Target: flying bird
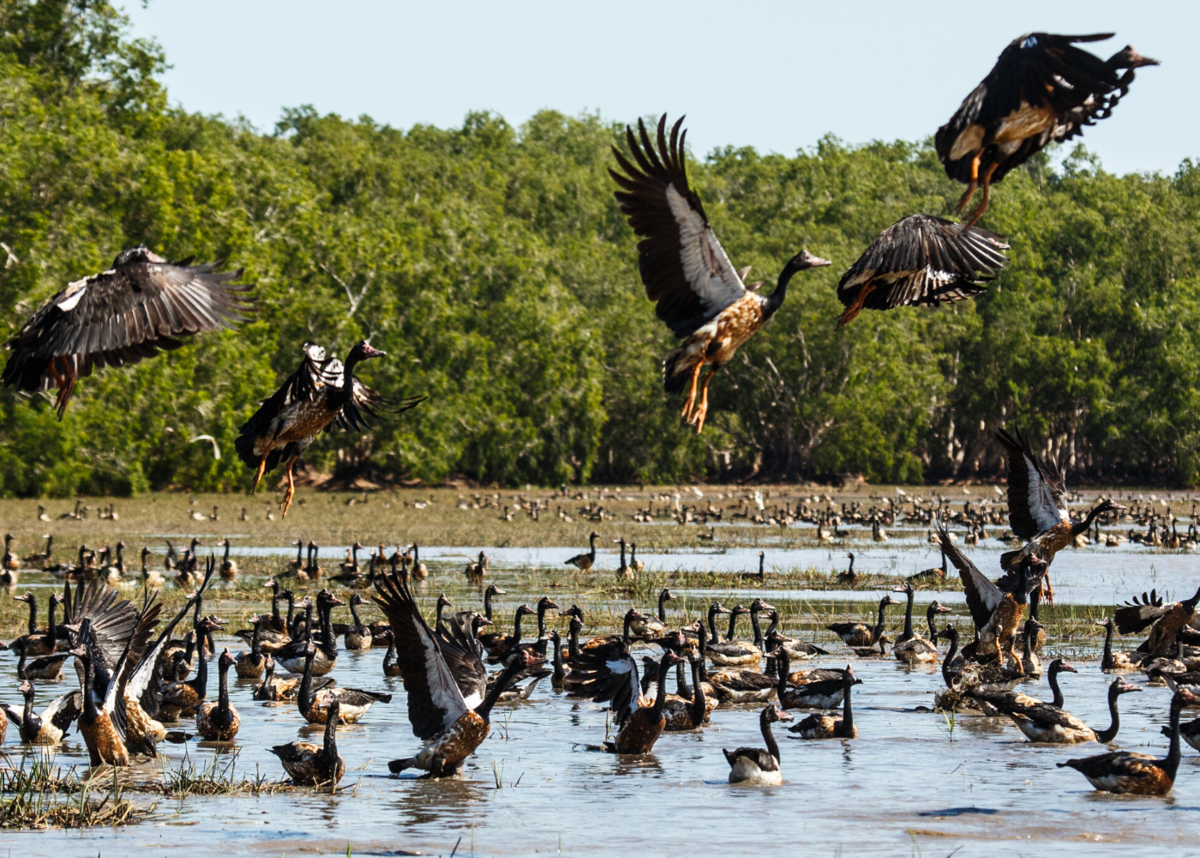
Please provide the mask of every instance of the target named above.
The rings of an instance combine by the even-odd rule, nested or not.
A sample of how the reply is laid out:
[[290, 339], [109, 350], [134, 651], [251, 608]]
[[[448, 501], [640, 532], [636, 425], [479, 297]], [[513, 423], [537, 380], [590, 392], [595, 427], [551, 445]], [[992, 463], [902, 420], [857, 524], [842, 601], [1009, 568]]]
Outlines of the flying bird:
[[1112, 33], [1073, 36], [1030, 32], [1008, 44], [985, 79], [968, 95], [949, 122], [938, 129], [934, 139], [937, 153], [950, 178], [968, 185], [957, 207], [960, 213], [981, 185], [983, 192], [979, 205], [967, 217], [971, 226], [988, 210], [991, 185], [1050, 143], [1065, 141], [1082, 134], [1083, 127], [1109, 116], [1121, 97], [1127, 94], [1137, 68], [1160, 63], [1142, 56], [1128, 46], [1105, 61], [1074, 44], [1111, 39]]
[[1092, 508], [1081, 522], [1071, 520], [1066, 498], [1064, 475], [1054, 460], [1038, 456], [1018, 429], [1014, 437], [1001, 428], [995, 435], [1007, 453], [1008, 476], [1007, 481], [1009, 521], [1014, 535], [1028, 543], [1021, 549], [1001, 554], [1001, 566], [1007, 570], [1015, 570], [1036, 548], [1049, 565], [1059, 550], [1073, 543], [1076, 537], [1087, 532], [1097, 517], [1105, 512], [1125, 510], [1124, 506], [1106, 498]]
[[[684, 152], [686, 132], [680, 132], [683, 116], [673, 126], [667, 142], [665, 113], [658, 122], [656, 146], [639, 119], [637, 137], [627, 125], [626, 140], [635, 165], [614, 146], [613, 151], [621, 171], [608, 170], [620, 189], [614, 193], [634, 232], [643, 238], [638, 244], [640, 273], [649, 299], [657, 303], [656, 314], [683, 343], [668, 354], [663, 363], [663, 383], [668, 393], [678, 393], [690, 385], [681, 417], [702, 432], [708, 408], [708, 385], [714, 373], [731, 360], [737, 348], [749, 340], [782, 305], [790, 279], [796, 272], [831, 264], [803, 250], [785, 264], [772, 295], [761, 296], [743, 282], [750, 269], [735, 270], [709, 224], [699, 197], [688, 185]], [[700, 376], [705, 366], [709, 368], [701, 383]]]
[[191, 266], [191, 258], [171, 263], [141, 245], [119, 253], [110, 269], [71, 283], [35, 312], [5, 347], [12, 352], [0, 380], [6, 386], [30, 393], [57, 388], [55, 407], [61, 421], [79, 379], [107, 366], [125, 366], [182, 346], [181, 335], [229, 329], [246, 318], [251, 302], [243, 296], [254, 285], [237, 283], [244, 271], [220, 272], [221, 262]]
[[[286, 457], [285, 471], [288, 486], [281, 508], [286, 516], [295, 491], [292, 471], [295, 461], [315, 440], [318, 434], [336, 424], [347, 431], [358, 431], [369, 426], [363, 414], [377, 417], [386, 403], [383, 397], [354, 377], [354, 369], [364, 360], [386, 356], [385, 352], [373, 348], [366, 340], [361, 340], [351, 349], [344, 364], [336, 359], [327, 359], [325, 350], [312, 342], [303, 346], [304, 358], [299, 367], [241, 428], [235, 443], [236, 453], [246, 466], [257, 468], [252, 493], [265, 473], [274, 470], [282, 458]], [[394, 411], [398, 413], [417, 406], [425, 397], [404, 399]]]
[[958, 301], [982, 293], [990, 279], [1008, 263], [1004, 253], [1009, 247], [1000, 236], [985, 230], [922, 214], [914, 214], [900, 220], [885, 229], [840, 279], [837, 291], [839, 301], [847, 308], [838, 319], [836, 327], [841, 328], [857, 317], [862, 309], [887, 310], [902, 306], [931, 306]]

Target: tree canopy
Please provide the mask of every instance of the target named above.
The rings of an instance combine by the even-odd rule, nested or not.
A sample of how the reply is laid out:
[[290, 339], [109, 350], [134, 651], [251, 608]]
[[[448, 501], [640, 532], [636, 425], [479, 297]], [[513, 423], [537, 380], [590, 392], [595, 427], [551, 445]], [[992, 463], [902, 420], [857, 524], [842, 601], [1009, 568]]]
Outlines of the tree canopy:
[[725, 147], [689, 162], [691, 179], [734, 265], [751, 265], [768, 290], [784, 261], [804, 246], [835, 264], [796, 277], [784, 307], [713, 381], [706, 432], [698, 437], [678, 422], [679, 404], [662, 393], [659, 364], [674, 340], [655, 317], [637, 274], [636, 242], [613, 198], [611, 145], [623, 146], [623, 122], [543, 111], [518, 128], [489, 113], [470, 114], [459, 128], [394, 128], [299, 107], [287, 110], [270, 134], [234, 120], [171, 108], [158, 77], [166, 60], [157, 45], [127, 38], [124, 20], [108, 4], [91, 0], [0, 0], [0, 337], [11, 337], [32, 310], [66, 283], [107, 267], [121, 249], [140, 243], [169, 258], [227, 259], [257, 285], [258, 313], [237, 332], [196, 337], [178, 352], [83, 380], [62, 424], [46, 400], [0, 393], [0, 492], [9, 495], [127, 492], [170, 486], [215, 490], [245, 487], [250, 479], [232, 452], [237, 428], [300, 360], [300, 344], [312, 339], [343, 355], [362, 336], [389, 355], [364, 369], [364, 380], [391, 397], [427, 392], [430, 400], [362, 435], [328, 432], [307, 453], [316, 468], [349, 472], [364, 466], [433, 483], [457, 475], [499, 484], [805, 478], [908, 482], [993, 475], [1003, 471], [994, 428], [1018, 424], [1060, 457], [1072, 481], [1200, 484], [1200, 270], [1200, 166], [1186, 160], [1175, 175], [1110, 175], [1081, 147], [1055, 169], [1040, 155], [1000, 184], [983, 225], [1008, 237], [1012, 261], [983, 296], [947, 308], [868, 312], [837, 333], [836, 279], [884, 227], [913, 211], [949, 217], [962, 189], [946, 177], [928, 141], [849, 145], [829, 136], [791, 156]]

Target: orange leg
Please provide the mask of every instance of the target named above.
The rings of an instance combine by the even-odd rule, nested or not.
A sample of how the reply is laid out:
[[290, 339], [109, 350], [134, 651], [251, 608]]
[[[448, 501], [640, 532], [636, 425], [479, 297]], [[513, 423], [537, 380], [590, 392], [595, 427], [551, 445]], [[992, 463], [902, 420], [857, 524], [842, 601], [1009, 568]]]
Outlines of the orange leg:
[[1050, 581], [1048, 569], [1044, 576], [1042, 585], [1043, 587], [1043, 594], [1047, 603], [1052, 606], [1054, 603], [1054, 595], [1052, 586]]
[[984, 149], [980, 149], [973, 160], [972, 165], [970, 182], [966, 191], [961, 198], [957, 208], [957, 210], [960, 214], [978, 187], [978, 176], [981, 157]]
[[708, 409], [708, 387], [711, 379], [715, 373], [716, 369], [710, 369], [705, 376], [701, 385], [701, 400], [698, 408], [694, 411], [689, 423], [696, 425], [696, 433], [701, 434]]
[[269, 452], [269, 451], [262, 456], [255, 476], [252, 488], [252, 495], [256, 493], [257, 486], [265, 472], [265, 469]]
[[859, 315], [869, 293], [875, 289], [875, 283], [872, 279], [862, 286], [853, 304], [845, 310], [838, 320], [836, 328], [839, 329], [846, 325]]
[[994, 163], [989, 166], [985, 172], [982, 185], [983, 193], [981, 201], [977, 208], [969, 215], [967, 224], [968, 228], [974, 225], [988, 209], [990, 202], [990, 184], [991, 178], [998, 165]]
[[698, 381], [703, 365], [703, 359], [693, 368], [691, 378], [689, 394], [684, 407], [681, 413], [681, 418], [687, 420], [690, 418], [695, 401]]
[[283, 511], [283, 516], [286, 517], [288, 511], [295, 492], [292, 468], [298, 456], [293, 455], [286, 464], [285, 474], [288, 482], [288, 486], [281, 507]]

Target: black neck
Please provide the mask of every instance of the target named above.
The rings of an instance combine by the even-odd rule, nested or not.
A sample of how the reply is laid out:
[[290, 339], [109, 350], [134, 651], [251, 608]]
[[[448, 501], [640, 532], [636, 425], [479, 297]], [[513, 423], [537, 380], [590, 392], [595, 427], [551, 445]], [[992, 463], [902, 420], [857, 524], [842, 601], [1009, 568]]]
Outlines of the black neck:
[[197, 627], [195, 634], [195, 639], [199, 642], [196, 675], [190, 684], [196, 692], [199, 698], [203, 700], [206, 695], [207, 685], [207, 659], [205, 658], [203, 644], [203, 636], [205, 633], [201, 628]]
[[[361, 630], [363, 627], [357, 611], [357, 605], [355, 601], [351, 599], [349, 606], [353, 621], [354, 626], [356, 630]], [[439, 602], [438, 611], [437, 625], [441, 625], [441, 614], [442, 606]]]
[[878, 617], [877, 624], [873, 632], [872, 639], [872, 645], [878, 642], [884, 630], [884, 617], [886, 608], [888, 603], [886, 599], [880, 602], [878, 612]]
[[755, 646], [762, 650], [763, 647], [763, 635], [761, 631], [759, 619], [759, 611], [752, 609], [750, 613], [750, 618], [752, 626]]
[[272, 596], [272, 620], [274, 625], [278, 626], [282, 624], [282, 619], [279, 610], [279, 593], [277, 585]]
[[496, 682], [492, 685], [482, 703], [474, 710], [486, 723], [490, 723], [490, 713], [500, 696], [512, 683], [515, 677], [525, 666], [522, 658], [518, 657], [513, 659], [505, 668]]
[[915, 592], [910, 588], [907, 593], [907, 602], [905, 618], [904, 636], [907, 638], [913, 638], [912, 612], [913, 611]]
[[1110, 621], [1106, 626], [1105, 640], [1102, 658], [1102, 668], [1108, 668], [1111, 666], [1113, 659], [1112, 650], [1113, 632], [1114, 624]]
[[315, 696], [312, 691], [313, 664], [315, 653], [306, 653], [303, 673], [298, 694], [298, 701], [302, 711], [307, 711], [313, 704]]
[[37, 616], [37, 604], [35, 598], [30, 598], [29, 604], [28, 634], [33, 635], [37, 633], [36, 614]]
[[949, 640], [949, 648], [942, 664], [943, 679], [948, 688], [953, 688], [952, 676], [949, 667], [957, 652], [959, 640], [956, 628], [947, 629], [947, 633]]
[[767, 707], [762, 713], [760, 717], [760, 724], [761, 730], [768, 753], [778, 762], [780, 759], [780, 752], [772, 731], [770, 726], [771, 722], [770, 719], [771, 707]]
[[666, 691], [666, 680], [669, 672], [670, 666], [665, 656], [660, 662], [658, 668], [658, 673], [656, 694], [655, 701], [652, 707], [651, 712], [652, 719], [657, 720], [660, 716], [665, 705]]
[[33, 701], [34, 695], [31, 690], [30, 694], [25, 694], [23, 716], [21, 725], [23, 734], [28, 737], [34, 737], [40, 729], [40, 718], [33, 713]]
[[626, 568], [625, 543], [623, 539], [620, 542], [620, 568]]
[[926, 618], [930, 636], [930, 641], [936, 645], [937, 633], [935, 622], [936, 610], [932, 604], [927, 611]]
[[229, 663], [226, 659], [222, 658], [219, 663], [219, 676], [218, 707], [220, 712], [227, 714], [229, 710], [229, 700], [227, 684], [227, 679]]
[[1162, 766], [1173, 781], [1181, 758], [1180, 749], [1180, 714], [1183, 701], [1179, 694], [1173, 696], [1170, 712], [1170, 728], [1171, 734], [1168, 755], [1162, 762]]
[[1062, 708], [1064, 701], [1064, 697], [1059, 685], [1058, 676], [1061, 667], [1057, 664], [1051, 664], [1048, 675], [1048, 683], [1052, 691], [1053, 696], [1051, 705], [1057, 708]]
[[255, 623], [251, 643], [251, 653], [256, 662], [261, 652], [261, 631], [264, 621], [260, 618]]
[[538, 637], [540, 638], [546, 635], [545, 614], [547, 608], [544, 604], [539, 603], [537, 613]]
[[624, 643], [628, 646], [631, 640], [631, 628], [634, 618], [631, 613], [627, 613], [624, 618], [622, 638]]
[[492, 619], [492, 601], [493, 593], [490, 588], [485, 591], [484, 598], [485, 616], [490, 622]]
[[777, 666], [778, 671], [777, 692], [782, 705], [783, 696], [787, 688], [787, 684], [790, 673], [790, 658], [786, 650], [781, 647], [778, 657]]
[[776, 288], [772, 294], [761, 299], [764, 321], [774, 315], [779, 309], [786, 297], [789, 282], [796, 271], [790, 265], [786, 265], [779, 276]]
[[661, 622], [666, 623], [665, 608], [665, 603], [668, 597], [668, 591], [664, 589], [660, 594], [658, 602], [658, 617]]
[[565, 675], [565, 673], [562, 656], [561, 642], [561, 638], [556, 630], [551, 636], [553, 677], [560, 682]]
[[843, 735], [849, 735], [852, 733], [853, 725], [851, 702], [851, 692], [854, 683], [847, 671], [844, 681], [844, 696], [842, 725]]
[[336, 734], [337, 723], [340, 719], [340, 707], [336, 716], [332, 709], [328, 712], [324, 735], [324, 751], [334, 759], [337, 757]]
[[714, 641], [720, 640], [720, 636], [716, 629], [715, 622], [715, 618], [718, 612], [715, 608], [710, 607], [708, 614], [708, 618], [709, 634]]
[[84, 715], [89, 723], [94, 723], [99, 715], [99, 711], [96, 706], [93, 694], [93, 684], [92, 667], [91, 658], [83, 660], [84, 669], [83, 690]]
[[732, 642], [734, 639], [736, 623], [737, 619], [740, 614], [735, 611], [730, 613], [730, 617], [726, 640], [728, 642]]
[[513, 646], [519, 645], [522, 634], [521, 627], [523, 612], [518, 610], [515, 615], [514, 622]]
[[692, 704], [692, 711], [693, 723], [699, 726], [703, 721], [706, 711], [706, 701], [700, 676], [699, 658], [691, 662], [692, 682], [693, 699]]
[[1102, 743], [1108, 743], [1114, 739], [1119, 729], [1118, 698], [1121, 694], [1118, 690], [1118, 683], [1114, 682], [1109, 688], [1108, 697], [1108, 705], [1111, 718], [1111, 723], [1109, 727], [1102, 731], [1096, 731], [1097, 740]]
[[568, 651], [569, 657], [574, 658], [579, 653], [578, 641], [578, 637], [581, 625], [575, 617], [570, 626], [568, 641]]

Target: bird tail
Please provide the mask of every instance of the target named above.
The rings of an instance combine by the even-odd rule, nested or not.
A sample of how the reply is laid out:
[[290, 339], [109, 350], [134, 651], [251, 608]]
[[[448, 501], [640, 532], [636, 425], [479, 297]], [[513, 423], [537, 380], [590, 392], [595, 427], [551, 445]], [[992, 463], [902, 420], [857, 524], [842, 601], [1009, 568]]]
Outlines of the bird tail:
[[662, 377], [664, 387], [667, 393], [674, 394], [682, 393], [689, 379], [689, 371], [693, 367], [684, 362], [686, 355], [685, 349], [681, 347], [673, 350], [664, 358]]

